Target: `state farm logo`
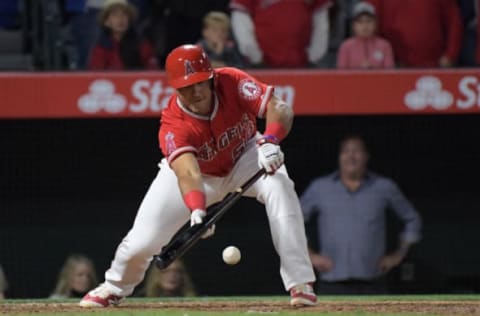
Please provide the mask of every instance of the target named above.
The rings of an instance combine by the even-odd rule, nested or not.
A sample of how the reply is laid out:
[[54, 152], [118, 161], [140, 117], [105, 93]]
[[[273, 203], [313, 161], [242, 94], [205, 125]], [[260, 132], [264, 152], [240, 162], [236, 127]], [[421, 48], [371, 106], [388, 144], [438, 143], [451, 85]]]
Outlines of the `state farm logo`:
[[130, 91], [125, 91], [117, 92], [113, 81], [105, 79], [96, 79], [89, 85], [88, 92], [79, 98], [77, 104], [79, 109], [83, 112], [89, 114], [95, 114], [102, 111], [112, 114], [116, 114], [126, 111], [132, 113], [161, 112], [168, 104], [168, 100], [175, 90], [169, 86], [164, 87], [161, 80], [152, 80], [141, 79], [135, 80], [131, 86]]
[[442, 89], [442, 82], [437, 77], [431, 76], [423, 76], [416, 81], [416, 90], [408, 92], [405, 96], [405, 103], [411, 110], [423, 110], [429, 106], [440, 111], [446, 109], [452, 105], [454, 100], [452, 93]]
[[83, 112], [88, 113], [95, 113], [103, 110], [109, 113], [117, 113], [123, 111], [127, 105], [127, 101], [123, 95], [115, 93], [115, 86], [111, 81], [103, 79], [99, 79], [94, 81], [90, 84], [88, 93], [81, 96], [78, 101], [78, 106]]
[[431, 108], [435, 110], [446, 110], [452, 107], [461, 110], [471, 110], [475, 108], [480, 109], [480, 81], [478, 77], [473, 75], [466, 75], [458, 79], [457, 83], [451, 83], [451, 81], [446, 81], [448, 85], [448, 90], [442, 87], [442, 82], [438, 77], [432, 76], [421, 76], [416, 82], [416, 89], [407, 93], [404, 98], [404, 102], [407, 107], [416, 111]]
[[[78, 108], [84, 113], [92, 115], [99, 113], [120, 114], [130, 113], [137, 114], [160, 113], [168, 104], [169, 99], [175, 90], [171, 87], [164, 84], [162, 80], [137, 79], [131, 84], [130, 89], [116, 89], [115, 80], [102, 79], [98, 79], [93, 81], [89, 84], [87, 93], [80, 96], [77, 102]], [[288, 85], [283, 86], [275, 86], [275, 95], [286, 101], [287, 104], [293, 106], [295, 97], [295, 87]], [[260, 92], [260, 88], [255, 85], [251, 88], [254, 94]], [[124, 84], [117, 85], [124, 88]]]

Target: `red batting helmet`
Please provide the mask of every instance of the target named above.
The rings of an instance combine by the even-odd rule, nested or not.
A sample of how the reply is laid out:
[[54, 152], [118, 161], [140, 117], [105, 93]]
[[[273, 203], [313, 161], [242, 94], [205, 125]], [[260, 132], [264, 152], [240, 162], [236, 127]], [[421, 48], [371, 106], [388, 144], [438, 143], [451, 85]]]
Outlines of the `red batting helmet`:
[[213, 78], [214, 72], [209, 60], [202, 48], [196, 45], [182, 45], [171, 51], [167, 57], [166, 62], [166, 71], [169, 84], [173, 87], [177, 89], [207, 80]]

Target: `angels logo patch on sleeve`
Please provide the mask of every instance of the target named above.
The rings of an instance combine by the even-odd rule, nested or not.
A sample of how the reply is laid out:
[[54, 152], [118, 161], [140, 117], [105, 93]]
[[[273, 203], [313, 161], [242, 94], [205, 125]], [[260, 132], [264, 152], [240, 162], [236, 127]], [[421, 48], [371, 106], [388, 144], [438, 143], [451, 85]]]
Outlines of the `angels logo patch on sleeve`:
[[174, 135], [172, 132], [168, 132], [165, 136], [166, 146], [167, 155], [169, 155], [173, 153], [177, 148], [174, 139]]
[[239, 82], [238, 87], [238, 91], [241, 97], [242, 97], [247, 100], [254, 100], [259, 98], [262, 92], [261, 87], [260, 87], [253, 81], [249, 79], [244, 79]]

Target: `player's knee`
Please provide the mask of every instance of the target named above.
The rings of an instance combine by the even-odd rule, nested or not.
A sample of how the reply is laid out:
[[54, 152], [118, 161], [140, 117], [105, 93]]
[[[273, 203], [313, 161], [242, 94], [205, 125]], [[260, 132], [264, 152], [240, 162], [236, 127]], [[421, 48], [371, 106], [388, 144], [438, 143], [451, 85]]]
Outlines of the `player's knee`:
[[265, 181], [267, 181], [264, 191], [265, 191], [266, 197], [273, 195], [291, 195], [288, 193], [294, 193], [294, 185], [293, 181], [289, 178], [287, 174], [283, 173], [275, 173], [275, 174], [266, 178]]
[[293, 181], [286, 174], [280, 173], [269, 176], [264, 180], [265, 182], [261, 189], [257, 198], [261, 202], [265, 204], [269, 202], [269, 200], [278, 200], [295, 198], [297, 197], [295, 191]]

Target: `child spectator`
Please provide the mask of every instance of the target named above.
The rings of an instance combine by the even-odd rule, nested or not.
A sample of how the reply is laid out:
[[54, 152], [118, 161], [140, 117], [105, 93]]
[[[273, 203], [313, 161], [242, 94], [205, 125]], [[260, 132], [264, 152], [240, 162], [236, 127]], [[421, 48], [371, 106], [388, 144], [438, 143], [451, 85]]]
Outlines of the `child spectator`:
[[187, 297], [196, 296], [189, 274], [188, 274], [182, 261], [176, 259], [166, 270], [160, 270], [152, 265], [147, 274], [145, 286], [140, 295], [147, 297]]
[[392, 49], [390, 43], [376, 35], [376, 20], [375, 9], [371, 4], [364, 2], [359, 2], [354, 8], [354, 14], [352, 24], [353, 37], [344, 41], [340, 47], [337, 64], [337, 68], [362, 68], [366, 69], [375, 68], [390, 68], [394, 67], [394, 61]]
[[4, 299], [5, 297], [5, 292], [8, 288], [8, 284], [2, 268], [0, 265], [0, 299]]
[[230, 28], [230, 19], [227, 14], [219, 11], [212, 11], [205, 16], [203, 20], [203, 28], [202, 33], [203, 37], [198, 43], [204, 50], [210, 59], [211, 63], [214, 68], [227, 66], [238, 67], [242, 67], [243, 65], [242, 59], [233, 41], [229, 40]]
[[169, 52], [180, 45], [187, 43], [196, 43], [202, 36], [202, 20], [208, 12], [215, 11], [228, 12], [228, 4], [229, 0], [201, 0], [178, 0], [174, 1], [158, 0], [148, 0], [148, 14], [145, 20], [141, 23], [145, 31], [155, 46], [155, 51], [159, 64], [164, 68], [164, 62]]
[[54, 299], [73, 298], [83, 297], [90, 290], [97, 286], [97, 279], [94, 265], [90, 259], [82, 255], [72, 255], [67, 258], [60, 272], [55, 289], [50, 298]]
[[99, 16], [102, 29], [96, 45], [93, 49], [90, 56], [89, 69], [94, 70], [121, 70], [144, 69], [157, 69], [157, 62], [153, 52], [153, 47], [149, 42], [140, 38], [133, 26], [137, 13], [135, 7], [128, 3], [127, 0], [106, 0], [104, 7]]

